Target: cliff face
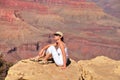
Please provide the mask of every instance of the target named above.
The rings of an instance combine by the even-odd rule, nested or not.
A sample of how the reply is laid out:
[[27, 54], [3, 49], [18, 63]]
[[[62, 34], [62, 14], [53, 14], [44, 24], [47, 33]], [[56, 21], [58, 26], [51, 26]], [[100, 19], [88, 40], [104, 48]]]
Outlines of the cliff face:
[[24, 60], [17, 63], [12, 67], [10, 69], [8, 72], [8, 74], [5, 80], [110, 80], [108, 79], [113, 80], [119, 80], [120, 78], [120, 61], [115, 61], [106, 57], [101, 56], [91, 60], [79, 61], [78, 63], [72, 60], [71, 59], [71, 64], [68, 66], [66, 70], [61, 70], [61, 68], [56, 66], [52, 63], [47, 65], [42, 65], [36, 62], [32, 62], [28, 60]]

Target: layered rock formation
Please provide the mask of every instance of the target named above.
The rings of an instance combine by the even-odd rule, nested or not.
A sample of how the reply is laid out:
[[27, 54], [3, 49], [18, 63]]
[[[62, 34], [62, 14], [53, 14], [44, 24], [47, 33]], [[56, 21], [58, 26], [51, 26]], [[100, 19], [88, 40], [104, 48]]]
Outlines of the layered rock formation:
[[12, 67], [10, 69], [8, 72], [8, 74], [5, 80], [110, 80], [108, 79], [113, 80], [119, 80], [120, 78], [120, 61], [115, 61], [106, 57], [101, 56], [91, 60], [79, 61], [78, 63], [72, 60], [71, 59], [71, 64], [66, 68], [68, 69], [63, 70], [59, 67], [55, 66], [55, 64], [51, 63], [52, 64], [42, 65], [36, 62], [32, 62], [28, 60], [23, 60], [17, 63]]
[[119, 55], [120, 49], [120, 43], [119, 45], [120, 39], [120, 29], [119, 31], [120, 26], [119, 19], [117, 19], [109, 15], [103, 11], [103, 9], [98, 6], [93, 2], [87, 2], [84, 0], [0, 0], [0, 52], [4, 53], [4, 58], [8, 61], [15, 61], [15, 62], [22, 59], [31, 57], [36, 56], [39, 51], [45, 42], [45, 44], [50, 43], [52, 38], [50, 34], [51, 34], [56, 31], [62, 31], [65, 35], [65, 41], [68, 46], [69, 50], [70, 56], [76, 60], [85, 59], [89, 59], [102, 55], [107, 56], [114, 59], [120, 59]]
[[44, 6], [37, 3], [28, 2], [28, 0], [26, 3], [26, 1], [12, 0], [4, 0], [6, 1], [1, 0], [0, 2], [2, 6], [4, 5], [6, 7], [12, 7], [20, 9], [24, 10], [23, 9], [27, 10], [25, 9], [33, 9], [44, 12], [45, 11], [47, 10], [47, 7]]
[[120, 5], [120, 1], [118, 0], [109, 0], [107, 1], [103, 0], [97, 1], [99, 0], [86, 0], [89, 1], [94, 1], [95, 2], [104, 9], [107, 13], [112, 14], [112, 15], [118, 17], [116, 18], [120, 18], [120, 13], [119, 15], [120, 12], [120, 8], [119, 10], [120, 6], [119, 3]]

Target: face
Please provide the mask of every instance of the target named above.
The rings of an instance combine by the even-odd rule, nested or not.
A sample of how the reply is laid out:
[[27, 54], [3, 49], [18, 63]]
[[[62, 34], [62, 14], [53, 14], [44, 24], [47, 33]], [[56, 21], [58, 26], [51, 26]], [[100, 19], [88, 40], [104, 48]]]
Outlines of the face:
[[56, 41], [62, 38], [58, 35], [54, 35], [54, 40]]

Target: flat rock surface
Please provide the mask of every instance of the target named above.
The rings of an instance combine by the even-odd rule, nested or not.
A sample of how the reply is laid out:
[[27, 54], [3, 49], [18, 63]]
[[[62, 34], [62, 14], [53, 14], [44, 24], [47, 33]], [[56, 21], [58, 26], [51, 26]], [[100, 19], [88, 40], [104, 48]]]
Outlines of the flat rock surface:
[[79, 80], [79, 69], [77, 63], [73, 61], [71, 61], [71, 64], [66, 68], [68, 69], [63, 70], [59, 67], [58, 67], [53, 63], [45, 65], [39, 64], [38, 62], [34, 62], [27, 60], [23, 60], [25, 61], [21, 61], [16, 64], [12, 67], [10, 69], [8, 73], [8, 75], [5, 80], [69, 80], [73, 79], [75, 80]]

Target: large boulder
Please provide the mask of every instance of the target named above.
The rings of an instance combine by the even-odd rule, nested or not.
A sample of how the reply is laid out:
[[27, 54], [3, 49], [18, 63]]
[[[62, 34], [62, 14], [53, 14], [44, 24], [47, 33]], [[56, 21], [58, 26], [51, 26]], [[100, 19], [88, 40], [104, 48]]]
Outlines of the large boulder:
[[12, 67], [11, 67], [5, 80], [69, 80], [73, 79], [75, 80], [79, 80], [80, 76], [79, 78], [80, 73], [79, 75], [79, 69], [77, 63], [75, 61], [71, 60], [71, 64], [66, 68], [68, 69], [63, 70], [59, 67], [58, 67], [53, 63], [45, 65], [39, 64], [38, 62], [34, 62], [27, 60], [23, 60], [25, 61], [21, 61], [17, 63]]
[[8, 72], [8, 74], [5, 80], [120, 80], [120, 61], [116, 61], [108, 58], [106, 57], [101, 56], [91, 60], [82, 60], [77, 63], [75, 61], [71, 60], [71, 64], [64, 70], [63, 70], [59, 67], [58, 67], [53, 63], [45, 65], [39, 64], [38, 62], [34, 62], [27, 60], [23, 60], [17, 63], [12, 67], [10, 69]]
[[80, 68], [82, 72], [82, 76], [83, 80], [120, 80], [120, 61], [115, 61], [106, 57], [102, 56], [100, 57], [98, 57], [94, 59], [90, 60], [86, 60], [80, 61], [78, 62], [79, 68]]

